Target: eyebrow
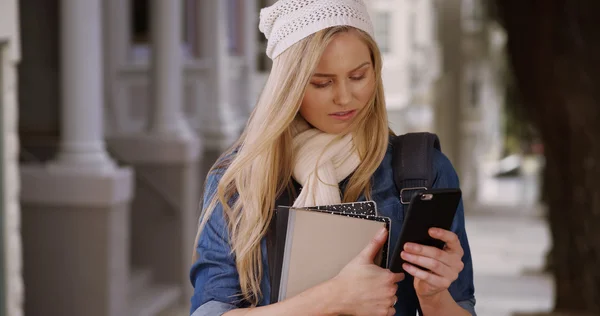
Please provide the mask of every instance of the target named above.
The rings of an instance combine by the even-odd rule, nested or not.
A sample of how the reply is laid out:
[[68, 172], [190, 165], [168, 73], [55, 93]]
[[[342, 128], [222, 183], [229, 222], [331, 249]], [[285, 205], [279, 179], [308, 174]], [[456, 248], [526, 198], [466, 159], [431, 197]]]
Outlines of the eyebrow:
[[[337, 76], [335, 74], [331, 74], [315, 73], [314, 75], [313, 73], [313, 77], [322, 77], [333, 78]], [[371, 64], [371, 62], [364, 62], [364, 63], [360, 65], [349, 72], [353, 72], [362, 68], [367, 65]]]

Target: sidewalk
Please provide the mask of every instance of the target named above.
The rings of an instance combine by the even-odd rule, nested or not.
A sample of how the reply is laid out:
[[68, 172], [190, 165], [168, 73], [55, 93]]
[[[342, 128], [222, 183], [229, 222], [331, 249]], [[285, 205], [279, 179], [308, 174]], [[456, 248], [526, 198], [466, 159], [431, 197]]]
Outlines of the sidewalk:
[[475, 285], [477, 301], [476, 310], [480, 316], [508, 316], [515, 312], [531, 312], [548, 311], [552, 308], [553, 300], [553, 284], [550, 276], [534, 273], [541, 270], [544, 263], [544, 257], [550, 244], [549, 233], [545, 224], [540, 218], [506, 216], [494, 215], [468, 215], [466, 219], [475, 272]]
[[467, 231], [469, 238], [474, 262], [476, 295], [477, 299], [476, 309], [479, 316], [509, 316], [516, 312], [547, 312], [553, 308], [554, 285], [550, 276], [541, 274], [547, 252], [551, 245], [550, 233], [543, 216], [543, 208], [536, 204], [539, 194], [539, 180], [536, 175], [539, 166], [529, 166], [523, 176], [512, 178], [494, 178], [483, 175], [480, 181], [479, 204], [465, 205]]

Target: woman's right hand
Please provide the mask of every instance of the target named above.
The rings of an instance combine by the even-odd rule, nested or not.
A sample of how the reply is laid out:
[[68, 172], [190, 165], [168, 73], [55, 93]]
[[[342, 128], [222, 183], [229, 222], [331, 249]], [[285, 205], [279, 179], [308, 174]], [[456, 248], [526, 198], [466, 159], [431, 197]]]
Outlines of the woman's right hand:
[[343, 314], [360, 316], [364, 315], [375, 316], [391, 316], [395, 315], [396, 292], [398, 287], [397, 283], [404, 279], [404, 273], [394, 273], [387, 269], [384, 269], [374, 264], [374, 259], [385, 242], [387, 238], [388, 231], [383, 228], [363, 250], [360, 254], [344, 267], [336, 277], [331, 280], [335, 289], [335, 295], [338, 295], [341, 310]]

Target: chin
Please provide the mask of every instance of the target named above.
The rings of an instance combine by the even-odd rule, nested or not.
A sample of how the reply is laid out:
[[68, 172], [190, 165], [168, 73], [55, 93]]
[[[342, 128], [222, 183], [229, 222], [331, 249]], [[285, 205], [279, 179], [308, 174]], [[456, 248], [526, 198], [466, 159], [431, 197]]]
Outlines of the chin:
[[342, 134], [346, 134], [351, 132], [350, 127], [355, 120], [351, 120], [343, 122], [333, 120], [328, 117], [327, 119], [319, 120], [318, 122], [305, 120], [309, 125], [310, 127], [318, 129], [324, 133], [336, 135]]
[[349, 128], [349, 124], [345, 124], [342, 126], [336, 126], [332, 128], [331, 125], [326, 128], [322, 128], [316, 127], [325, 133], [330, 134], [337, 135], [342, 134], [346, 134], [350, 132]]

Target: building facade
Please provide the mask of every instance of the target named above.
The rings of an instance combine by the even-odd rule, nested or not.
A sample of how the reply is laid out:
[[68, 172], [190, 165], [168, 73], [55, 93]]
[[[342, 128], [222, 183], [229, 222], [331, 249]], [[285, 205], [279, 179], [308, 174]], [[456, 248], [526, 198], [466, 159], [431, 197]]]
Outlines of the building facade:
[[465, 199], [472, 200], [477, 198], [480, 164], [487, 159], [497, 159], [502, 146], [501, 129], [501, 111], [503, 104], [503, 96], [501, 76], [503, 37], [500, 29], [492, 26], [485, 16], [483, 2], [479, 0], [366, 0], [375, 28], [375, 36], [383, 53], [384, 63], [383, 75], [390, 125], [396, 133], [423, 131], [436, 132], [441, 139], [443, 150], [458, 170]]
[[174, 1], [152, 0], [50, 0], [37, 3], [25, 2], [14, 16], [21, 18], [23, 56], [19, 73], [19, 118], [22, 227], [25, 294], [25, 313], [33, 315], [158, 315], [170, 306], [189, 303], [191, 289], [188, 274], [199, 212], [200, 193], [207, 165], [237, 138], [250, 111], [248, 79], [254, 66], [250, 52], [256, 41], [239, 32], [256, 28], [256, 1], [190, 0]]
[[440, 59], [438, 55], [439, 50], [435, 25], [436, 14], [433, 0], [416, 1], [406, 0], [366, 0], [375, 30], [375, 36], [383, 55], [384, 63], [383, 75], [386, 98], [391, 127], [398, 133], [421, 130], [429, 130], [431, 125], [430, 116], [426, 113], [431, 111], [432, 101], [433, 84], [437, 78]]

